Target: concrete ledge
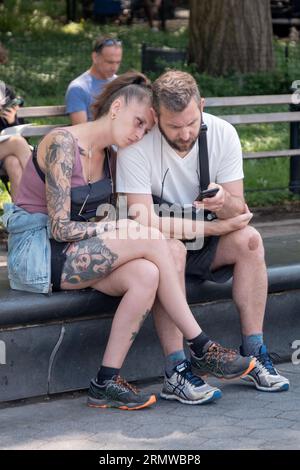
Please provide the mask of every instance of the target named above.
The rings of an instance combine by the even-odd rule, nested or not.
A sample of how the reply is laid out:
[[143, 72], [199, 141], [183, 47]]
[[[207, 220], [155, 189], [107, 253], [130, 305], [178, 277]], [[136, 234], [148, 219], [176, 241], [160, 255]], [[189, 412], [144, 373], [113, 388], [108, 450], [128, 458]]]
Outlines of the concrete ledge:
[[[112, 298], [91, 290], [80, 292], [61, 292], [51, 296], [13, 291], [9, 289], [6, 270], [0, 270], [0, 402], [87, 388], [89, 382], [98, 369], [108, 338], [113, 314], [120, 299]], [[300, 340], [300, 249], [299, 233], [292, 237], [275, 238], [266, 240], [268, 271], [270, 284], [265, 323], [265, 339], [270, 350], [278, 354], [281, 360], [289, 360], [293, 351], [290, 347], [294, 340]], [[231, 299], [231, 281], [220, 286], [213, 283], [200, 283], [189, 278], [187, 285], [187, 297], [196, 318], [207, 333], [225, 346], [239, 348], [240, 336], [238, 315]], [[149, 379], [163, 374], [163, 358], [159, 342], [150, 317], [143, 326], [127, 358], [122, 373], [129, 380]]]
[[[89, 318], [84, 318], [41, 325], [32, 325], [25, 327], [9, 327], [1, 331], [0, 336], [6, 347], [6, 364], [0, 365], [0, 402], [87, 388], [90, 380], [96, 374], [107, 341], [111, 325], [112, 314]], [[279, 354], [281, 360], [289, 360], [292, 353], [291, 344], [297, 337], [295, 325], [299, 325], [300, 289], [269, 295], [267, 307], [265, 337], [271, 351]], [[147, 379], [163, 375], [163, 356], [151, 317], [146, 321], [127, 358], [122, 373], [129, 380]], [[226, 346], [239, 348], [240, 336], [238, 316], [232, 300], [222, 300], [202, 304], [192, 305], [193, 312], [204, 330], [213, 338]]]

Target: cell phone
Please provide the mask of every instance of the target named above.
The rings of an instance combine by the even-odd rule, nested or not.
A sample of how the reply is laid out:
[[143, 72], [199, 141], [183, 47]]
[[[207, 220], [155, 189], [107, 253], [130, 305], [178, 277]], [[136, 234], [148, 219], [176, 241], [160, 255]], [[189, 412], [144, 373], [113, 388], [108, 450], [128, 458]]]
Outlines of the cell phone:
[[212, 189], [208, 189], [201, 191], [200, 192], [200, 193], [196, 199], [196, 201], [201, 201], [205, 198], [209, 198], [213, 197], [218, 193], [219, 189], [220, 188], [210, 188]]
[[22, 105], [24, 102], [23, 98], [19, 97], [15, 97], [9, 101], [2, 107], [1, 111], [4, 111], [11, 108], [15, 106]]

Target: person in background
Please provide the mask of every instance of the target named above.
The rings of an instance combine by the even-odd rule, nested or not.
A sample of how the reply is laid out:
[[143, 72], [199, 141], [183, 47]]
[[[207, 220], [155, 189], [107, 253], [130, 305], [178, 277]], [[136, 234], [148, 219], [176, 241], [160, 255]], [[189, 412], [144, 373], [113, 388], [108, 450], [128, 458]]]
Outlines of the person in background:
[[118, 70], [121, 64], [122, 58], [122, 44], [120, 40], [109, 36], [97, 38], [94, 43], [92, 53], [92, 64], [90, 68], [72, 81], [69, 85], [65, 96], [66, 110], [70, 117], [72, 126], [73, 125], [93, 120], [91, 106], [95, 99], [101, 92], [103, 88], [107, 83], [116, 78]]
[[[23, 171], [31, 154], [31, 148], [25, 139], [19, 135], [15, 135], [0, 141], [0, 168], [4, 168], [9, 178], [10, 184], [10, 191], [13, 202], [15, 199]], [[12, 88], [8, 86], [2, 81], [0, 81], [0, 132], [10, 127], [18, 125], [22, 123], [17, 116], [17, 111], [19, 107], [23, 100], [16, 96]], [[6, 64], [8, 61], [8, 52], [1, 43], [0, 45], [0, 64]]]

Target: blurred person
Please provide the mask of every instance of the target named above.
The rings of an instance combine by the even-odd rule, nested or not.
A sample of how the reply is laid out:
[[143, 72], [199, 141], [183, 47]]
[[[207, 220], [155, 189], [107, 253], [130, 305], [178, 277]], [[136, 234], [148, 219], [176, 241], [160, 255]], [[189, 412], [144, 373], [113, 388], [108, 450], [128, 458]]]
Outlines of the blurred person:
[[[0, 141], [0, 168], [3, 167], [8, 175], [10, 183], [10, 191], [13, 202], [14, 201], [17, 193], [18, 188], [22, 175], [24, 169], [31, 153], [31, 148], [27, 142], [23, 137], [16, 135]], [[21, 98], [17, 97], [12, 88], [8, 86], [2, 81], [0, 81], [0, 132], [8, 128], [21, 124], [23, 121], [17, 118], [17, 111], [20, 105], [23, 101]], [[0, 45], [0, 64], [4, 64], [8, 62], [8, 52], [1, 43]]]
[[91, 107], [95, 99], [101, 92], [105, 85], [117, 77], [117, 73], [122, 61], [122, 44], [120, 40], [109, 36], [105, 36], [96, 38], [93, 46], [92, 55], [92, 65], [88, 70], [73, 80], [69, 85], [65, 96], [66, 110], [70, 117], [72, 125], [83, 123], [93, 119]]
[[127, 22], [129, 25], [132, 24], [134, 16], [136, 15], [137, 11], [139, 11], [143, 7], [150, 29], [155, 32], [159, 29], [155, 26], [154, 25], [153, 21], [154, 17], [154, 13], [161, 7], [161, 0], [132, 0], [131, 2], [130, 11], [130, 15]]

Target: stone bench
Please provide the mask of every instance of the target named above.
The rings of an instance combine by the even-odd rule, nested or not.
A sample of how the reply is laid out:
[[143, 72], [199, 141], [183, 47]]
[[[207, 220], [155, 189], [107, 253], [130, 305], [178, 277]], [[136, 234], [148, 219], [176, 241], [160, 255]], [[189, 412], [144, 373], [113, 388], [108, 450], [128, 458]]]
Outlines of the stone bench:
[[[26, 293], [10, 290], [6, 270], [2, 270], [0, 276], [0, 402], [87, 388], [91, 377], [95, 374], [100, 363], [108, 337], [114, 312], [120, 299], [110, 297], [90, 289], [82, 291], [61, 291], [50, 296], [39, 294]], [[268, 267], [269, 291], [266, 318], [265, 336], [270, 349], [280, 355], [282, 360], [290, 359], [292, 352], [291, 343], [300, 336], [300, 241], [298, 236], [265, 239]], [[192, 279], [187, 279], [187, 297], [195, 316], [205, 331], [213, 338], [227, 346], [238, 347], [240, 340], [238, 316], [231, 298], [231, 281], [221, 285], [208, 282], [202, 284]], [[147, 379], [160, 376], [163, 372], [163, 358], [158, 339], [154, 330], [152, 319], [148, 318], [142, 328], [128, 355], [122, 374], [129, 380]]]

